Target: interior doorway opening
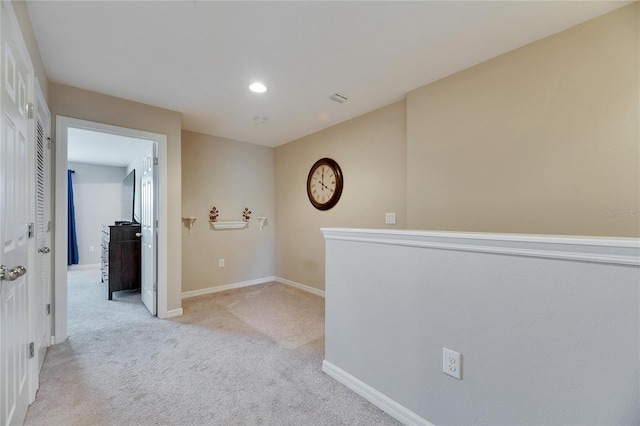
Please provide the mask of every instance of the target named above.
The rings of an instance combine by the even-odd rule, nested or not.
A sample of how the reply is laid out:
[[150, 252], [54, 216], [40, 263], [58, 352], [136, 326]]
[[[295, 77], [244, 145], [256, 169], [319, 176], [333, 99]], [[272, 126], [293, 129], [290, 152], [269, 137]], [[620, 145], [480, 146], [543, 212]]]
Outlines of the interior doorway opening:
[[[151, 314], [166, 317], [167, 284], [166, 255], [167, 247], [166, 216], [167, 208], [166, 185], [166, 135], [119, 127], [61, 116], [57, 116], [56, 146], [55, 261], [54, 312], [55, 323], [54, 328], [55, 344], [66, 340], [68, 332], [67, 325], [68, 278], [67, 274], [68, 246], [68, 186], [67, 173], [70, 164], [109, 164], [121, 164], [127, 160], [127, 165], [122, 167], [127, 176], [136, 175], [135, 189], [137, 193], [131, 209], [122, 205], [127, 204], [122, 197], [126, 191], [117, 195], [116, 209], [111, 209], [112, 226], [117, 223], [136, 226], [140, 228], [135, 234], [140, 239], [141, 297]], [[84, 240], [80, 248], [95, 268], [97, 258], [102, 262], [102, 247], [95, 242], [89, 244]], [[128, 151], [128, 155], [122, 152], [117, 151]], [[125, 214], [132, 216], [125, 218]]]
[[[157, 151], [156, 142], [145, 139], [134, 138], [72, 127], [68, 129], [67, 156], [69, 170], [68, 207], [68, 241], [68, 289], [71, 283], [71, 271], [84, 270], [84, 274], [75, 274], [76, 278], [82, 275], [87, 285], [102, 284], [104, 295], [108, 295], [108, 300], [112, 300], [115, 293], [117, 301], [124, 291], [138, 290], [138, 296], [126, 299], [142, 301], [140, 288], [152, 288], [155, 281], [155, 234], [142, 236], [142, 221], [148, 222], [146, 212], [155, 210], [155, 195], [145, 187], [153, 182], [153, 169], [149, 164]], [[156, 312], [155, 299], [151, 293], [151, 299], [145, 302], [152, 315]], [[142, 259], [143, 245], [154, 254]], [[147, 268], [142, 274], [143, 262]], [[70, 303], [73, 298], [68, 294]], [[82, 288], [75, 284], [76, 289]], [[143, 280], [147, 281], [143, 287]]]

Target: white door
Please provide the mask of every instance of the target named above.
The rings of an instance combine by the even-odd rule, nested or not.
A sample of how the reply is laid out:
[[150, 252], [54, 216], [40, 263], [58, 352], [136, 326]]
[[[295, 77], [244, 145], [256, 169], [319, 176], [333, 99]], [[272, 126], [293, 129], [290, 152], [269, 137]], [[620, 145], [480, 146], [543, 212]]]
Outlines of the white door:
[[152, 143], [151, 152], [147, 155], [143, 161], [141, 184], [141, 228], [142, 232], [141, 247], [142, 255], [141, 264], [141, 276], [142, 284], [141, 293], [142, 301], [152, 315], [156, 315], [157, 297], [157, 287], [156, 283], [157, 269], [156, 255], [157, 247], [157, 229], [155, 225], [156, 216], [155, 211], [155, 192], [154, 177], [155, 173], [154, 160], [156, 156], [156, 144]]
[[30, 214], [30, 178], [31, 165], [28, 139], [27, 96], [31, 74], [20, 37], [13, 20], [9, 18], [6, 4], [2, 1], [0, 32], [0, 189], [0, 263], [2, 267], [0, 274], [0, 382], [2, 386], [0, 393], [0, 424], [21, 424], [24, 420], [29, 400], [29, 323], [27, 278], [32, 272], [28, 270], [28, 226]]
[[35, 134], [36, 156], [35, 163], [36, 191], [35, 204], [36, 208], [35, 225], [35, 234], [37, 251], [35, 259], [34, 281], [35, 289], [37, 294], [35, 298], [37, 319], [35, 338], [35, 352], [38, 358], [37, 371], [41, 368], [46, 350], [50, 343], [51, 329], [51, 248], [51, 210], [50, 206], [51, 182], [51, 155], [50, 128], [50, 114], [43, 96], [38, 86], [36, 90], [35, 115]]

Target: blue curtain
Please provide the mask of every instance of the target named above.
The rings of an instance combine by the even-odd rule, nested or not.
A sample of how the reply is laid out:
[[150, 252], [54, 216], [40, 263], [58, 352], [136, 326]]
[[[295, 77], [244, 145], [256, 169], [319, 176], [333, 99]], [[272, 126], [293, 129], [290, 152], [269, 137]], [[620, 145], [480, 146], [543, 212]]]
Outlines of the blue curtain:
[[74, 171], [68, 169], [68, 265], [78, 264], [79, 258], [77, 240], [75, 221], [74, 199], [73, 194], [72, 175]]

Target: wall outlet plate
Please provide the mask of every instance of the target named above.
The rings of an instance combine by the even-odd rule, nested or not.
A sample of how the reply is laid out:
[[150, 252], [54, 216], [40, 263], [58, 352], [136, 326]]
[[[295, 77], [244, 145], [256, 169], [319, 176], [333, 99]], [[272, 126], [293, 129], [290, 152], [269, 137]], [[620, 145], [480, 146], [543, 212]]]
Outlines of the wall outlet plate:
[[460, 353], [451, 350], [443, 347], [443, 373], [447, 374], [462, 381], [462, 357]]
[[219, 267], [224, 267], [225, 265], [225, 260], [223, 259], [219, 259]]
[[385, 223], [388, 224], [395, 224], [396, 222], [396, 216], [394, 212], [392, 213], [386, 213], [385, 216]]

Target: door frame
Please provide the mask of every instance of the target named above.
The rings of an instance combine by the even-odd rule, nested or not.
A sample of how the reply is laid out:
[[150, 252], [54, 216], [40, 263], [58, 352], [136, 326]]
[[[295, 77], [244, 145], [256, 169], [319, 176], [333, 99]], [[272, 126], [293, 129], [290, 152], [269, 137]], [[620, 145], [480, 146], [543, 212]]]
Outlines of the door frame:
[[167, 183], [168, 179], [167, 154], [167, 136], [160, 134], [57, 115], [56, 119], [55, 168], [55, 250], [54, 263], [55, 275], [54, 298], [55, 324], [52, 339], [56, 344], [65, 341], [68, 335], [67, 320], [67, 221], [68, 209], [67, 204], [68, 190], [67, 186], [68, 152], [68, 128], [75, 128], [106, 133], [133, 138], [146, 139], [157, 143], [158, 152], [159, 182], [158, 194], [155, 200], [158, 214], [157, 281], [157, 317], [162, 318], [168, 318], [167, 279], [168, 275], [167, 248], [168, 224], [167, 220], [168, 210]]

